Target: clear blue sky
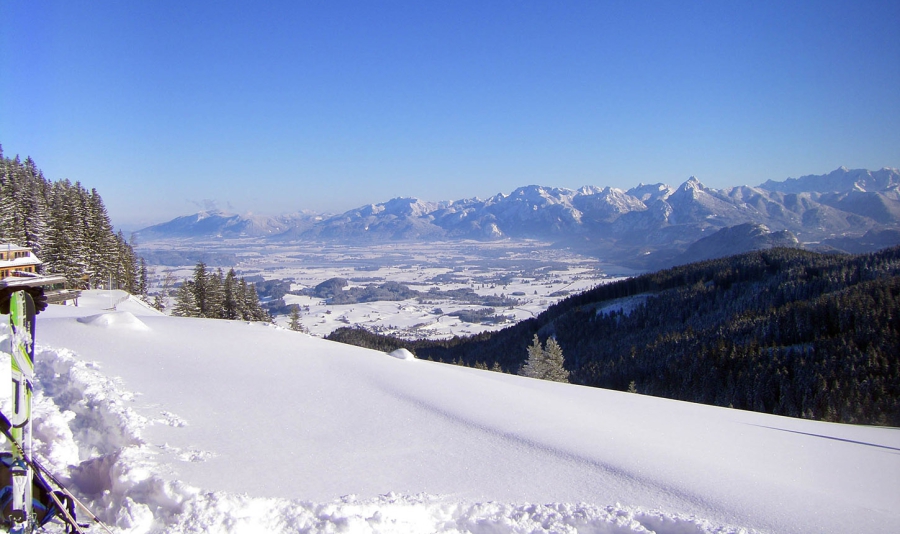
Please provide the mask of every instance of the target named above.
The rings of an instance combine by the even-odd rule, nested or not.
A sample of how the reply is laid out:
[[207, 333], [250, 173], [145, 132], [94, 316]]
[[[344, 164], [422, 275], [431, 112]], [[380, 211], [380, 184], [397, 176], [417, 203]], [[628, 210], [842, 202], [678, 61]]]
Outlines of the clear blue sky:
[[31, 155], [48, 178], [77, 180], [101, 192], [115, 224], [133, 228], [193, 212], [207, 200], [239, 212], [277, 213], [302, 209], [337, 212], [399, 196], [438, 200], [488, 196], [529, 184], [576, 188], [585, 184], [629, 188], [640, 182], [680, 183], [693, 174], [713, 188], [828, 172], [842, 165], [854, 168], [900, 167], [900, 1], [568, 1], [321, 1], [245, 2], [0, 0], [0, 142], [7, 157]]

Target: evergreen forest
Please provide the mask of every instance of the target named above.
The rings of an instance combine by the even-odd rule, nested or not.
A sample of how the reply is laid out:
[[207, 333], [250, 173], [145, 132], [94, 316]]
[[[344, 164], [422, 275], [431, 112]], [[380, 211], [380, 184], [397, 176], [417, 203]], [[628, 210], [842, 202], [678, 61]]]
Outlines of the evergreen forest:
[[96, 189], [86, 190], [79, 182], [71, 183], [68, 179], [52, 182], [46, 179], [30, 156], [23, 163], [18, 156], [6, 159], [0, 146], [0, 242], [29, 247], [43, 262], [43, 272], [64, 275], [70, 288], [87, 288], [106, 287], [112, 282], [113, 286], [137, 295], [147, 295], [147, 264], [135, 255], [134, 251], [121, 232], [115, 233], [102, 200]]
[[254, 284], [248, 284], [243, 277], [238, 277], [232, 268], [224, 275], [221, 269], [211, 272], [204, 263], [200, 262], [195, 267], [192, 279], [184, 281], [176, 291], [173, 315], [184, 317], [196, 317], [253, 321], [271, 321], [268, 313], [261, 307]]
[[444, 341], [404, 341], [348, 327], [333, 332], [328, 339], [389, 351], [405, 346], [420, 358], [515, 373], [522, 370], [536, 334], [542, 340], [554, 339], [562, 350], [571, 383], [788, 416], [839, 422], [900, 426], [900, 246], [865, 255], [819, 254], [796, 249], [771, 249], [676, 267], [611, 283], [565, 299], [538, 316], [500, 331]]

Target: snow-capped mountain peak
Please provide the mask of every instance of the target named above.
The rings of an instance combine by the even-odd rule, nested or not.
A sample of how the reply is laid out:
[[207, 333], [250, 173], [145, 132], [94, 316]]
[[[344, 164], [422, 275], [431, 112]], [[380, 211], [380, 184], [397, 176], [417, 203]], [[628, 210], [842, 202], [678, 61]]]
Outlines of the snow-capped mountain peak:
[[860, 236], [873, 229], [900, 229], [900, 171], [888, 167], [877, 171], [841, 168], [821, 176], [807, 176], [782, 182], [767, 182], [757, 187], [741, 186], [721, 190], [708, 187], [693, 175], [676, 188], [663, 183], [643, 184], [628, 190], [584, 186], [576, 190], [535, 185], [522, 186], [508, 194], [498, 193], [486, 200], [472, 199], [432, 202], [406, 196], [354, 209], [333, 217], [288, 219], [241, 216], [211, 211], [177, 219], [139, 232], [144, 241], [156, 236], [187, 237], [273, 236], [285, 240], [352, 240], [356, 241], [525, 238], [564, 241], [568, 244], [603, 243], [604, 250], [631, 256], [616, 261], [629, 262], [636, 252], [671, 247], [676, 253], [713, 231], [747, 223], [764, 224], [774, 232], [790, 231], [803, 242], [819, 242], [845, 235]]

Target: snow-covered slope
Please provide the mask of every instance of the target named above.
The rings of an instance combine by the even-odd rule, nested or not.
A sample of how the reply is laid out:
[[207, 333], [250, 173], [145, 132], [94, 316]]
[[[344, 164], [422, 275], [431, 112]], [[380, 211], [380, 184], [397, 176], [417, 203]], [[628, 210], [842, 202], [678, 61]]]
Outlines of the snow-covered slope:
[[[885, 532], [900, 524], [900, 430], [797, 420], [523, 378], [377, 353], [259, 324], [156, 316], [124, 301], [117, 310], [52, 306], [38, 317], [38, 450], [55, 469], [63, 470], [74, 487], [92, 502], [98, 514], [124, 532], [725, 532]], [[93, 302], [89, 292], [80, 303]]]

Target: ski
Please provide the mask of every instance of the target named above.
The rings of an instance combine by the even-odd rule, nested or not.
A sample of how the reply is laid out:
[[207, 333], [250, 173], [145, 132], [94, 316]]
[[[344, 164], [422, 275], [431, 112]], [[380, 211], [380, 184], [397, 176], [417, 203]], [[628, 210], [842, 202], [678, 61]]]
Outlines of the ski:
[[10, 439], [17, 443], [12, 452], [13, 458], [11, 469], [12, 503], [9, 516], [11, 524], [10, 533], [24, 533], [33, 531], [34, 527], [32, 504], [32, 467], [24, 460], [31, 453], [32, 429], [31, 410], [33, 390], [34, 364], [34, 339], [35, 309], [34, 301], [28, 291], [18, 290], [12, 292], [9, 297], [10, 344], [12, 388], [10, 427]]
[[[71, 492], [64, 484], [39, 462], [29, 457], [27, 461], [31, 463], [35, 470], [45, 476], [61, 491], [86, 513], [93, 521], [110, 534], [113, 534], [103, 521], [96, 516], [90, 509]], [[0, 428], [4, 424], [5, 418], [0, 412]], [[77, 524], [81, 527], [87, 527], [83, 524]]]
[[[59, 284], [65, 280], [60, 276], [44, 276], [29, 272], [16, 271], [10, 276], [0, 280], [0, 313], [9, 315], [9, 337], [8, 352], [10, 357], [11, 394], [9, 411], [10, 417], [3, 416], [3, 424], [8, 424], [3, 433], [12, 444], [9, 468], [10, 486], [10, 498], [9, 509], [4, 519], [9, 525], [9, 532], [17, 534], [29, 534], [35, 530], [36, 522], [33, 504], [33, 492], [36, 469], [30, 460], [32, 444], [32, 400], [33, 394], [35, 331], [36, 315], [47, 306], [47, 298], [44, 293], [44, 286]], [[49, 491], [51, 500], [58, 501], [58, 497]], [[55, 502], [55, 506], [61, 506], [61, 502]]]
[[[12, 424], [4, 414], [0, 413], [0, 431], [11, 444], [14, 457], [18, 456], [33, 472], [34, 479], [45, 489], [47, 494], [54, 503], [71, 533], [76, 534], [84, 534], [82, 528], [86, 528], [86, 525], [79, 524], [70, 510], [62, 501], [50, 485], [44, 478], [44, 475], [51, 479], [61, 493], [79, 505], [86, 509], [84, 505], [41, 464], [32, 458], [24, 449], [21, 443], [16, 440], [12, 432]], [[99, 519], [91, 513], [94, 520], [102, 525], [106, 530], [112, 534]], [[11, 528], [9, 532], [15, 532]]]

